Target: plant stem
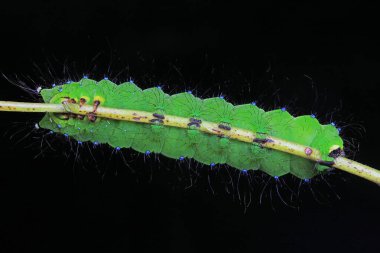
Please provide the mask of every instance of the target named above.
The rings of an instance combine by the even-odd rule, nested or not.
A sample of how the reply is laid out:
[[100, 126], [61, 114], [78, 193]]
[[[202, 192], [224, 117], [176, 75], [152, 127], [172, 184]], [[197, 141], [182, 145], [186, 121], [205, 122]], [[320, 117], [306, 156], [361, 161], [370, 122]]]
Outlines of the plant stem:
[[[84, 115], [93, 112], [93, 106], [87, 105], [80, 106], [77, 104], [71, 104], [67, 103], [61, 104], [31, 103], [20, 102], [0, 101], [0, 111], [21, 112], [31, 112], [70, 113]], [[260, 139], [260, 144], [264, 147], [284, 152], [317, 162], [323, 162], [321, 154], [319, 150], [271, 136], [267, 136], [264, 140]], [[151, 120], [157, 119], [152, 112], [140, 111], [124, 109], [111, 108], [99, 106], [96, 111], [96, 116], [116, 120], [128, 121], [141, 123], [152, 124]], [[249, 143], [254, 143], [257, 139], [257, 135], [255, 132], [233, 127], [229, 130], [221, 129], [217, 123], [205, 121], [203, 121], [197, 129], [205, 133], [223, 136], [236, 140]], [[342, 157], [337, 157], [331, 166], [363, 178], [376, 183], [380, 185], [380, 171], [346, 158]], [[164, 115], [162, 125], [166, 126], [182, 128], [188, 129], [189, 119], [184, 117], [180, 117], [171, 115]]]

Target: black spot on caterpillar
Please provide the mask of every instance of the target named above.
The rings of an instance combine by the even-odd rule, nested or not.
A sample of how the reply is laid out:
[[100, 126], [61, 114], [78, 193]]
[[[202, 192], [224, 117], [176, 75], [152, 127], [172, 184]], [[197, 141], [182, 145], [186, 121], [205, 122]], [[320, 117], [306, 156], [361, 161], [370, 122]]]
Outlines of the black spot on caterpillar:
[[165, 116], [157, 113], [153, 113], [153, 116], [157, 118], [162, 120], [165, 119]]
[[231, 130], [231, 127], [227, 126], [223, 124], [219, 124], [218, 126], [220, 129], [227, 130], [227, 131]]
[[163, 120], [161, 119], [155, 119], [157, 118], [149, 120], [151, 123], [163, 123]]

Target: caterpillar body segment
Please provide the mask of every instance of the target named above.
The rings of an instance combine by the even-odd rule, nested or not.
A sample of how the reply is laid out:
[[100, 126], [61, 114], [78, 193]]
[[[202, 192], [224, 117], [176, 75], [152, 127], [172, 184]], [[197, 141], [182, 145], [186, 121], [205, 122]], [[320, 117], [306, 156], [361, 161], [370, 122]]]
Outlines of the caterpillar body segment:
[[[86, 106], [93, 106], [93, 114], [85, 113], [86, 117], [78, 117], [78, 113], [73, 113], [67, 117], [60, 117], [60, 113], [48, 112], [40, 122], [40, 126], [69, 136], [81, 142], [88, 141], [99, 143], [106, 143], [116, 148], [130, 148], [143, 153], [159, 153], [175, 159], [192, 158], [207, 165], [222, 164], [227, 164], [240, 170], [261, 170], [272, 176], [280, 176], [290, 173], [301, 179], [309, 179], [327, 170], [329, 163], [333, 163], [334, 157], [329, 156], [334, 149], [343, 150], [343, 141], [337, 128], [331, 124], [321, 125], [316, 118], [309, 115], [294, 117], [283, 108], [266, 112], [254, 104], [247, 104], [235, 106], [220, 97], [201, 99], [188, 92], [171, 95], [166, 94], [158, 87], [142, 90], [134, 84], [129, 82], [117, 85], [108, 80], [96, 81], [88, 79], [83, 79], [78, 82], [66, 84], [49, 89], [41, 89], [41, 95], [46, 103], [55, 104], [64, 104], [69, 111], [79, 110], [69, 108], [79, 105], [79, 109]], [[131, 110], [130, 121], [102, 118], [99, 114], [99, 110], [104, 107]], [[308, 147], [310, 150], [302, 150], [301, 157], [282, 150], [271, 149], [271, 145], [276, 145], [276, 138]], [[252, 136], [239, 137], [239, 130], [253, 132]], [[307, 156], [319, 156], [319, 159], [311, 159]], [[245, 138], [245, 142], [234, 137]]]

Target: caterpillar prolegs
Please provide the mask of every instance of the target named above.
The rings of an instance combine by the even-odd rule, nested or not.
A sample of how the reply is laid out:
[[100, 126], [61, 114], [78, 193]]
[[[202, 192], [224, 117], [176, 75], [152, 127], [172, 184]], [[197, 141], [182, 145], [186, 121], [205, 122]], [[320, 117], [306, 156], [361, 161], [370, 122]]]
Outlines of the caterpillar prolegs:
[[190, 159], [212, 166], [219, 164], [226, 164], [240, 170], [245, 173], [249, 170], [260, 170], [276, 178], [289, 173], [301, 179], [308, 179], [325, 172], [332, 167], [344, 170], [380, 184], [380, 172], [369, 167], [344, 158], [343, 141], [339, 134], [340, 130], [334, 123], [321, 125], [314, 115], [306, 115], [294, 117], [284, 108], [268, 111], [259, 108], [255, 103], [239, 105], [234, 105], [226, 101], [223, 96], [204, 99], [198, 98], [190, 92], [184, 92], [172, 95], [168, 95], [159, 87], [142, 90], [131, 81], [117, 85], [107, 79], [99, 81], [84, 78], [79, 81], [56, 86], [40, 91], [45, 103], [0, 102], [0, 110], [7, 111], [47, 112], [38, 125], [43, 128], [72, 137], [80, 143], [89, 141], [95, 144], [106, 143], [118, 150], [127, 147], [146, 154], [157, 153], [179, 160]]

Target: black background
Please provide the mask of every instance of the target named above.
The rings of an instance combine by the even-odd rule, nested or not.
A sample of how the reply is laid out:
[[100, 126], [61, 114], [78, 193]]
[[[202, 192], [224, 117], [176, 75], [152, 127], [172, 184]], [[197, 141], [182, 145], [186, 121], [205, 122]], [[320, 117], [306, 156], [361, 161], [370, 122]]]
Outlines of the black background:
[[[143, 88], [161, 84], [168, 93], [192, 89], [204, 97], [224, 94], [228, 101], [238, 104], [256, 100], [265, 110], [285, 105], [294, 115], [315, 113], [322, 123], [336, 122], [342, 128], [345, 139], [354, 144], [350, 153], [355, 159], [376, 167], [380, 166], [377, 144], [380, 140], [378, 135], [380, 44], [377, 36], [379, 23], [376, 7], [358, 2], [341, 4], [307, 3], [292, 1], [278, 5], [269, 1], [248, 5], [233, 1], [226, 3], [207, 1], [168, 1], [164, 2], [132, 1], [68, 1], [57, 3], [50, 1], [16, 1], [1, 5], [1, 72], [11, 78], [28, 83], [32, 87], [70, 79], [77, 80], [84, 74], [97, 79], [107, 75], [116, 82], [132, 78]], [[223, 191], [217, 176], [209, 184], [205, 174], [187, 190], [189, 176], [178, 165], [163, 158], [136, 158], [133, 151], [124, 151], [129, 166], [139, 172], [134, 174], [113, 154], [104, 147], [104, 158], [98, 158], [96, 163], [88, 161], [89, 152], [83, 151], [73, 170], [74, 152], [69, 142], [59, 138], [49, 140], [56, 150], [45, 149], [42, 156], [35, 157], [40, 151], [41, 133], [33, 133], [22, 142], [15, 144], [32, 130], [40, 116], [34, 115], [1, 113], [1, 153], [0, 194], [1, 198], [0, 241], [2, 252], [59, 251], [74, 251], [129, 252], [133, 251], [198, 252], [204, 251], [237, 252], [378, 252], [380, 197], [380, 188], [374, 184], [342, 173], [326, 178], [342, 199], [330, 198], [320, 204], [306, 185], [298, 200], [300, 208], [294, 209], [266, 197], [261, 205], [255, 200], [247, 210], [234, 196]], [[27, 94], [2, 78], [0, 100], [33, 100]], [[323, 182], [312, 182], [313, 191], [320, 192], [327, 185]], [[321, 195], [334, 195], [331, 189]], [[209, 188], [217, 188], [214, 193]]]

